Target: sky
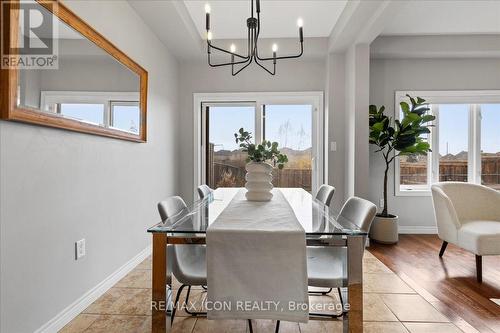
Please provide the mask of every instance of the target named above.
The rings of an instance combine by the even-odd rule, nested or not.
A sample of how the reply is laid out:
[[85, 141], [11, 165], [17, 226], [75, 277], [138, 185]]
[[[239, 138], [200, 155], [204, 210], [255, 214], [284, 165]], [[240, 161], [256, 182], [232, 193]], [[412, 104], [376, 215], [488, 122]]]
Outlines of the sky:
[[[289, 148], [302, 150], [311, 147], [312, 119], [312, 109], [310, 105], [266, 105], [266, 116], [265, 127], [266, 139], [279, 142], [281, 148], [286, 145]], [[209, 134], [210, 136], [210, 142], [216, 143], [215, 151], [222, 150], [233, 150], [239, 148], [234, 140], [234, 133], [242, 127], [246, 130], [255, 133], [255, 113], [253, 106], [216, 106], [210, 108], [209, 118], [210, 126]]]
[[441, 104], [439, 107], [439, 154], [442, 156], [448, 153], [455, 155], [463, 151], [468, 151], [468, 141], [469, 105]]
[[[456, 154], [462, 151], [468, 151], [469, 112], [469, 105], [447, 104], [439, 104], [439, 154], [444, 155], [448, 152], [452, 154]], [[500, 104], [481, 104], [481, 111], [482, 118], [481, 123], [481, 151], [489, 153], [495, 153], [500, 152]]]
[[500, 104], [485, 104], [481, 106], [481, 113], [482, 117], [481, 124], [481, 148], [483, 152], [493, 153], [500, 152]]
[[[61, 114], [72, 118], [89, 122], [103, 126], [104, 118], [104, 104], [89, 104], [65, 103], [61, 105]], [[140, 114], [138, 106], [124, 105], [113, 105], [113, 127], [124, 130], [129, 131], [132, 127], [138, 130], [139, 126], [139, 120]]]

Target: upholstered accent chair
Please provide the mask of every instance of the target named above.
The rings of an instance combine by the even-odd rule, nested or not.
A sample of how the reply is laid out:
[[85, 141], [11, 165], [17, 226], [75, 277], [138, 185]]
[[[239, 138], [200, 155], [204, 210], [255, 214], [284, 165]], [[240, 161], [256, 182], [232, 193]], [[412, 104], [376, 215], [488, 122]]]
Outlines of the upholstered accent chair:
[[458, 182], [444, 182], [435, 184], [431, 188], [439, 238], [443, 241], [439, 256], [442, 257], [449, 242], [475, 254], [476, 258], [476, 273], [478, 282], [482, 282], [482, 256], [489, 255], [500, 255], [500, 192], [481, 185]]

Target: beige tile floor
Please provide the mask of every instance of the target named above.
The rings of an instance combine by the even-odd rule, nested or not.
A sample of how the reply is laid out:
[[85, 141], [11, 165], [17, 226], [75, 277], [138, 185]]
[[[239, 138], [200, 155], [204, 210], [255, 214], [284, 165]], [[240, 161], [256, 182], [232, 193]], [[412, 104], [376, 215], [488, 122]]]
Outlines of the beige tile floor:
[[[462, 332], [428, 302], [406, 284], [401, 279], [367, 251], [364, 260], [364, 332], [369, 333], [455, 333]], [[60, 331], [64, 333], [92, 333], [103, 332], [136, 333], [151, 332], [150, 306], [151, 292], [150, 286], [151, 276], [151, 260], [149, 257]], [[179, 311], [174, 324], [174, 332], [183, 333], [247, 333], [248, 329], [246, 321], [209, 321], [204, 318], [192, 318], [184, 311]], [[308, 324], [282, 323], [280, 333], [303, 333], [342, 332], [342, 323], [338, 321], [325, 321], [311, 320]], [[254, 332], [274, 332], [274, 321], [253, 321]], [[311, 296], [310, 302], [339, 302], [335, 292], [328, 296]], [[198, 288], [192, 291], [192, 300], [201, 305], [206, 293]], [[179, 286], [174, 283], [174, 291]]]

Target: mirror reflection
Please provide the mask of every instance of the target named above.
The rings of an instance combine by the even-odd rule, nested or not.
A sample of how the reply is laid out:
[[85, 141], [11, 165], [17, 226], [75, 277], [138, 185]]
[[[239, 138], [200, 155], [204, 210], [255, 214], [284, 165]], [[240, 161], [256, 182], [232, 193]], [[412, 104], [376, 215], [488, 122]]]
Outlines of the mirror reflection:
[[19, 69], [17, 103], [19, 107], [32, 109], [99, 126], [118, 130], [139, 135], [141, 119], [140, 104], [140, 77], [98, 46], [54, 16], [47, 10], [33, 1], [42, 11], [52, 15], [54, 22], [52, 31], [38, 31], [36, 36], [31, 32], [24, 31], [22, 19], [19, 23], [19, 41], [22, 42], [26, 38], [39, 40], [51, 39], [57, 51], [57, 68], [25, 69]]

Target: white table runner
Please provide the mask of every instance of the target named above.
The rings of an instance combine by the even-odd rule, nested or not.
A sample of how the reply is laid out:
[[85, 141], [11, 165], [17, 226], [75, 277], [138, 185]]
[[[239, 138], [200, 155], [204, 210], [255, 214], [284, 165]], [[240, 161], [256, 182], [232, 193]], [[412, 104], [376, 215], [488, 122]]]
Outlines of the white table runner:
[[208, 292], [206, 306], [209, 319], [269, 319], [299, 322], [308, 322], [307, 269], [305, 232], [296, 217], [293, 210], [279, 189], [273, 189], [273, 199], [269, 202], [255, 202], [247, 201], [244, 195], [246, 190], [241, 189], [207, 230], [207, 264]]

